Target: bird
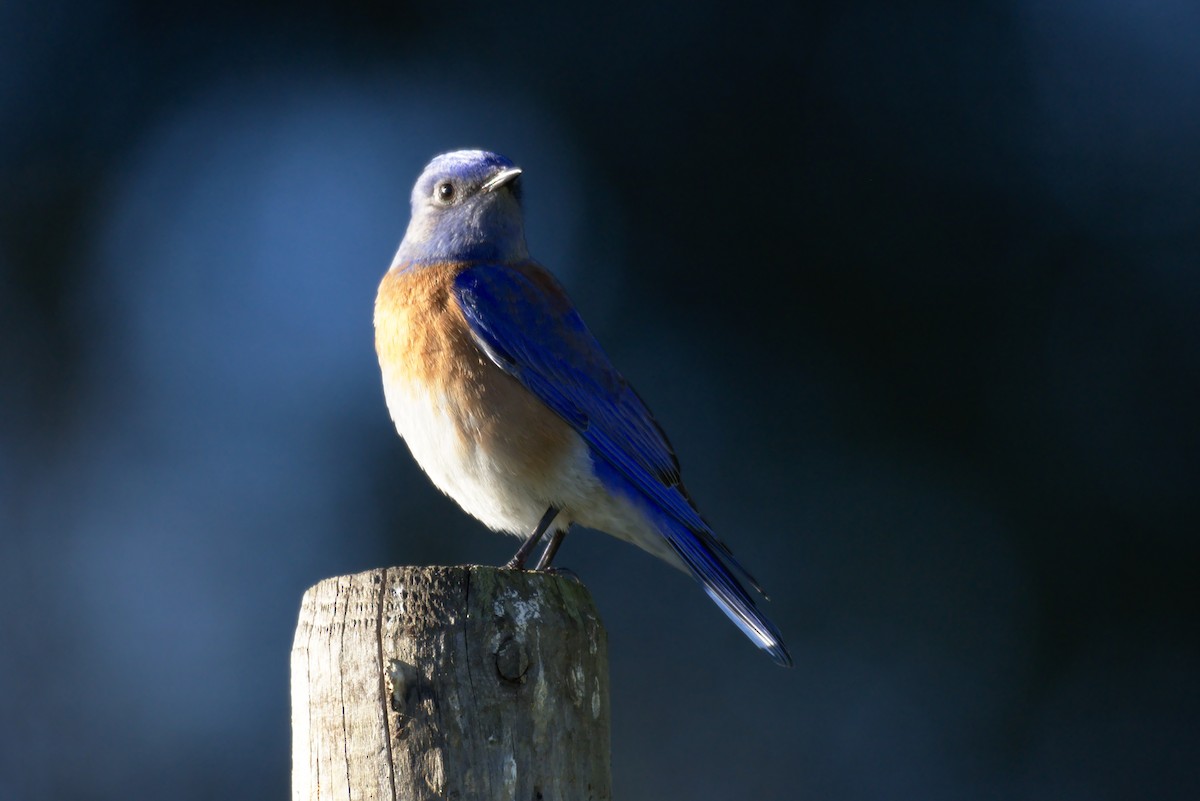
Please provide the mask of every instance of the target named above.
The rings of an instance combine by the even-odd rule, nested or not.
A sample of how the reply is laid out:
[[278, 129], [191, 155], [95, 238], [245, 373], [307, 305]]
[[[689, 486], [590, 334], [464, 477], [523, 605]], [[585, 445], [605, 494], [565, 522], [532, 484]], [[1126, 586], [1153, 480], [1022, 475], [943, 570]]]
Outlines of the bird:
[[777, 627], [759, 611], [742, 581], [767, 596], [703, 518], [681, 480], [679, 461], [662, 428], [633, 387], [614, 367], [558, 281], [529, 255], [524, 231], [522, 170], [504, 155], [482, 150], [459, 150], [434, 156], [417, 179], [411, 194], [411, 219], [391, 264], [380, 283], [374, 307], [375, 341], [387, 407], [397, 430], [432, 483], [490, 529], [526, 538], [506, 568], [522, 569], [543, 536], [550, 535], [534, 570], [547, 570], [572, 524], [599, 530], [633, 544], [694, 577], [707, 594], [743, 633], [781, 666], [793, 664]]

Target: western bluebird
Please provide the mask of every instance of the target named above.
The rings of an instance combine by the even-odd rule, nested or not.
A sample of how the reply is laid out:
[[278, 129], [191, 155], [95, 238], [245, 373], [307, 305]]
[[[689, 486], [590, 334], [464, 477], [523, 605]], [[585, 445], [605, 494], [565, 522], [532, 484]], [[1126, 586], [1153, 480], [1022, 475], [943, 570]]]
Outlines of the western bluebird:
[[661, 428], [639, 396], [611, 364], [556, 280], [529, 257], [524, 235], [519, 168], [502, 155], [481, 151], [458, 151], [436, 156], [419, 176], [411, 195], [412, 217], [403, 240], [379, 288], [373, 319], [387, 405], [399, 433], [434, 484], [490, 529], [528, 537], [508, 566], [521, 568], [543, 534], [552, 533], [536, 569], [546, 569], [573, 522], [610, 533], [693, 575], [712, 599], [749, 638], [784, 666], [792, 661], [776, 627], [760, 613], [734, 572], [763, 592], [700, 515], [680, 480], [679, 463]]

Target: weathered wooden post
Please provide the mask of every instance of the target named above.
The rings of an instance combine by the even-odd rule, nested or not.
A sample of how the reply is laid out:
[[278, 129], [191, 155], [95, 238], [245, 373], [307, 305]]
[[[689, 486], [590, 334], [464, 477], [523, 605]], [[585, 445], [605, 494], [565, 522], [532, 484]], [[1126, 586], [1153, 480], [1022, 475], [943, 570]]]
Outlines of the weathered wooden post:
[[610, 800], [610, 725], [606, 635], [588, 591], [575, 580], [554, 575], [475, 566], [383, 569], [325, 580], [305, 592], [291, 658], [293, 741], [293, 801], [324, 799], [519, 799], [523, 801]]

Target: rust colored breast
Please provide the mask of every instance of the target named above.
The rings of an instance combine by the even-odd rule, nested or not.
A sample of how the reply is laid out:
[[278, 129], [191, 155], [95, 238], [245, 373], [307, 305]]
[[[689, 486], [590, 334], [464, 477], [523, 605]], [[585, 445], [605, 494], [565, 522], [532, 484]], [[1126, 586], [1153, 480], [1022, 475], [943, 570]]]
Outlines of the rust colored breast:
[[[476, 344], [452, 292], [454, 279], [464, 264], [430, 264], [404, 270], [394, 269], [382, 279], [375, 307], [376, 348], [391, 406], [396, 402], [432, 405], [455, 425], [457, 438], [466, 451], [464, 457], [479, 467], [549, 492], [566, 460], [577, 455], [581, 440], [573, 429], [518, 382], [495, 365]], [[408, 431], [399, 432], [413, 443]], [[398, 392], [406, 396], [402, 399], [391, 397]], [[402, 421], [392, 410], [398, 426]]]

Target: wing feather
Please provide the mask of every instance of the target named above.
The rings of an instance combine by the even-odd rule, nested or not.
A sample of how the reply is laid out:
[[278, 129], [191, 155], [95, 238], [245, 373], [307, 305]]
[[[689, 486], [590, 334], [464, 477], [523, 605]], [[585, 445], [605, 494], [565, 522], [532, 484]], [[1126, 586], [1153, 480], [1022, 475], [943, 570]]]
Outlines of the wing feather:
[[[699, 514], [682, 485], [677, 457], [648, 407], [613, 366], [555, 279], [536, 264], [509, 265], [482, 263], [466, 268], [455, 277], [453, 292], [474, 338], [488, 358], [517, 380], [582, 435], [591, 448], [649, 500], [691, 534], [699, 542], [678, 542], [674, 547], [694, 556], [696, 547], [715, 551], [761, 592], [761, 588]], [[672, 526], [673, 539], [682, 535], [678, 528]]]

